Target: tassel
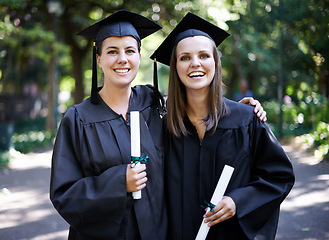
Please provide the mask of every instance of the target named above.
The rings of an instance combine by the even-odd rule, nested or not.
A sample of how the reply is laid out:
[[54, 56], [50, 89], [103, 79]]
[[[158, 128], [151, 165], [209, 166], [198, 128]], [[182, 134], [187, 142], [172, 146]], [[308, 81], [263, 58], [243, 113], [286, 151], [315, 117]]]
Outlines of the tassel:
[[154, 101], [159, 112], [162, 117], [166, 114], [165, 100], [164, 99], [161, 93], [159, 92], [158, 83], [157, 66], [156, 57], [154, 57], [154, 73], [153, 77], [154, 93]]
[[96, 104], [100, 103], [97, 95], [98, 90], [97, 92], [98, 85], [97, 82], [97, 67], [96, 50], [96, 44], [94, 41], [93, 46], [93, 54], [92, 77], [91, 97], [91, 103]]
[[158, 91], [158, 82], [157, 69], [157, 65], [156, 58], [154, 58], [154, 71], [153, 80], [153, 84], [156, 90]]

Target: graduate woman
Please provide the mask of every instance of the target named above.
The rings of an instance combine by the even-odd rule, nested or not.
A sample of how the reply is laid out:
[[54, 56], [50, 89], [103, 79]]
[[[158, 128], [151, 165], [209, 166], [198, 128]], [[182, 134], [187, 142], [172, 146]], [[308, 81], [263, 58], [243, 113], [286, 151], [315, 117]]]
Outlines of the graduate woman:
[[[252, 107], [226, 99], [222, 94], [221, 68], [220, 57], [216, 47], [229, 35], [224, 31], [194, 14], [188, 13], [164, 41], [151, 57], [162, 63], [170, 66], [170, 72], [166, 126], [169, 134], [166, 138], [165, 177], [165, 190], [168, 212], [168, 240], [186, 240], [195, 239], [202, 221], [206, 221], [211, 226], [207, 239], [235, 240], [254, 239], [270, 240], [275, 238], [279, 215], [280, 205], [292, 188], [294, 181], [293, 169], [289, 159], [268, 126], [257, 118]], [[223, 199], [208, 213], [201, 207], [205, 201], [209, 203], [224, 166], [225, 165], [233, 166], [234, 171]]]
[[[91, 26], [78, 34], [94, 39], [96, 46], [97, 64], [102, 69], [104, 76], [104, 85], [98, 93], [96, 75], [93, 76], [92, 97], [68, 109], [62, 121], [57, 135], [53, 153], [50, 194], [51, 201], [58, 212], [70, 225], [69, 239], [90, 240], [102, 239], [107, 240], [128, 239], [166, 239], [167, 224], [163, 192], [163, 146], [162, 121], [159, 110], [158, 101], [153, 101], [159, 96], [157, 91], [149, 86], [143, 86], [131, 87], [131, 83], [137, 74], [140, 62], [140, 55], [141, 39], [159, 30], [161, 27], [142, 16], [134, 13], [122, 10]], [[129, 113], [132, 110], [140, 111], [141, 127], [141, 148], [145, 156], [149, 157], [147, 163], [134, 168], [131, 167]], [[134, 200], [131, 193], [138, 190], [142, 190], [142, 199]], [[94, 64], [93, 74], [96, 74], [96, 60]]]

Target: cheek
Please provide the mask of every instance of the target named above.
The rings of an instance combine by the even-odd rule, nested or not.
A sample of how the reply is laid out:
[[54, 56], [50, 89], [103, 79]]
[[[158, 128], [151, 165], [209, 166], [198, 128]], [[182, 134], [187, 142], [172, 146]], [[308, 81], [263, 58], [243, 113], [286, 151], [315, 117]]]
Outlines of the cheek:
[[180, 79], [182, 79], [186, 73], [186, 67], [185, 67], [184, 63], [179, 62], [179, 63], [176, 64], [177, 73]]
[[215, 72], [216, 66], [215, 68], [215, 63], [216, 62], [212, 61], [207, 65], [209, 66], [208, 69], [210, 73], [210, 74], [212, 80], [215, 74]]
[[135, 57], [133, 59], [133, 63], [135, 67], [135, 68], [139, 68], [140, 64], [140, 56]]

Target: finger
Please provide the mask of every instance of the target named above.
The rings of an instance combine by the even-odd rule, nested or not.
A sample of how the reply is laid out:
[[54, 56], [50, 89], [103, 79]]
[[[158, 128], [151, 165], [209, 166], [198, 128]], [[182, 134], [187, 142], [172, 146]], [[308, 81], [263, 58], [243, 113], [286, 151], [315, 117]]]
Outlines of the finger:
[[210, 218], [208, 217], [212, 216], [222, 209], [224, 206], [222, 202], [219, 202], [213, 209], [211, 212], [209, 208], [204, 209], [206, 210], [206, 213], [202, 216], [205, 218]]
[[251, 97], [245, 97], [239, 101], [240, 103], [252, 105], [251, 103], [255, 100]]
[[262, 115], [262, 121], [265, 122], [267, 121], [267, 117], [266, 116], [267, 114], [265, 110]]
[[138, 173], [138, 177], [141, 178], [143, 178], [147, 176], [147, 174], [144, 170], [143, 172]]
[[207, 225], [210, 227], [215, 225], [219, 223], [227, 220], [232, 217], [234, 216], [231, 213], [227, 212], [219, 216], [212, 221], [210, 221]]
[[257, 107], [258, 103], [260, 105], [259, 101], [254, 99], [251, 97], [248, 98], [249, 102], [246, 102], [250, 104], [249, 105]]
[[142, 190], [142, 189], [146, 187], [146, 183], [144, 183], [136, 187], [136, 191]]
[[259, 118], [262, 114], [263, 110], [263, 109], [260, 104], [258, 105], [256, 105], [254, 109], [254, 113], [256, 113]]
[[208, 222], [210, 222], [220, 217], [224, 214], [223, 208], [221, 209], [220, 209], [216, 211], [215, 210], [211, 212], [210, 211], [206, 214], [204, 216], [206, 224]]
[[135, 167], [136, 168], [140, 171], [140, 172], [146, 170], [146, 164], [140, 164]]
[[141, 185], [146, 183], [148, 179], [146, 178], [148, 177], [144, 177], [140, 179], [141, 180], [136, 181], [137, 186]]
[[146, 170], [146, 168], [145, 164], [141, 164], [137, 165], [135, 167], [131, 167], [132, 171], [136, 173], [140, 173]]

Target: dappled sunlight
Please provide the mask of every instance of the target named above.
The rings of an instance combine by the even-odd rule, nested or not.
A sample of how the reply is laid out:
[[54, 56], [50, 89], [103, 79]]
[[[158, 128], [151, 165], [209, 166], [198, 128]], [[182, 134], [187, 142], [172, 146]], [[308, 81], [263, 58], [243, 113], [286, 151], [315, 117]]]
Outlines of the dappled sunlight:
[[329, 215], [329, 163], [320, 161], [303, 149], [296, 148], [292, 145], [287, 146], [285, 144], [283, 147], [291, 159], [294, 169], [296, 180], [294, 187], [287, 197], [281, 205], [280, 217], [277, 238], [277, 240], [295, 239], [312, 240], [329, 239], [329, 232], [326, 221], [323, 219], [327, 219]]
[[[67, 239], [68, 229], [68, 224], [61, 218], [52, 205], [49, 199], [49, 185], [50, 177], [51, 151], [47, 151], [42, 153], [33, 153], [25, 154], [15, 153], [15, 158], [10, 164], [9, 168], [1, 169], [0, 174], [0, 239], [56, 240]], [[15, 238], [12, 237], [15, 232]]]
[[63, 239], [67, 239], [67, 234], [68, 236], [67, 230], [63, 230], [65, 231], [59, 231], [55, 233], [53, 233], [43, 234], [36, 237], [29, 239], [32, 240], [50, 240]]
[[[323, 191], [312, 191], [314, 192], [307, 193], [293, 198], [289, 198], [285, 200], [284, 204], [282, 204], [281, 210], [286, 211], [294, 212], [298, 213], [302, 213], [304, 207], [314, 206], [315, 205], [319, 203], [323, 203], [324, 199], [328, 199], [329, 193], [329, 191], [324, 193]], [[328, 205], [327, 210], [329, 210], [329, 206]], [[329, 204], [329, 199], [328, 202]]]
[[[26, 222], [31, 222], [38, 221], [54, 213], [49, 207], [50, 203], [48, 199], [48, 194], [40, 195], [39, 191], [28, 190], [30, 191], [18, 192], [11, 192], [5, 195], [0, 197], [0, 220], [2, 228], [14, 227]], [[5, 214], [10, 211], [11, 212], [10, 216]]]

